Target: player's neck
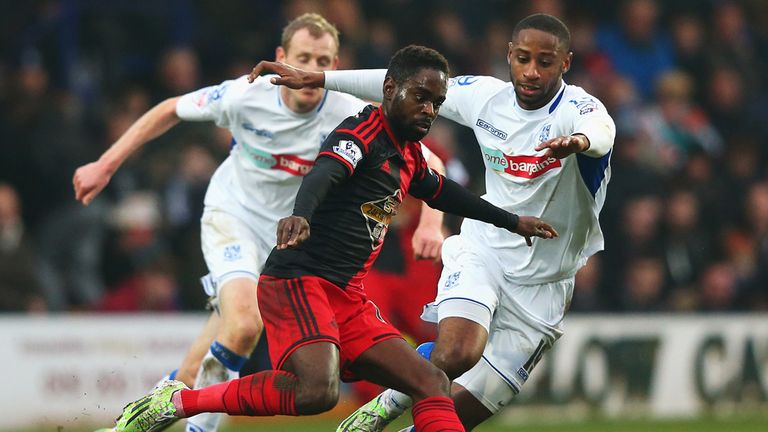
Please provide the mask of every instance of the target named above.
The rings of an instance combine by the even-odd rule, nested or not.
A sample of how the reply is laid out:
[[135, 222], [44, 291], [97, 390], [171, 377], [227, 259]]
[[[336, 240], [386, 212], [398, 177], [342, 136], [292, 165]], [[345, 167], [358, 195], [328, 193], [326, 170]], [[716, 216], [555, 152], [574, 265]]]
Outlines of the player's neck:
[[296, 97], [290, 92], [294, 91], [287, 87], [281, 86], [280, 89], [280, 97], [282, 101], [288, 109], [295, 113], [300, 114], [305, 114], [312, 111], [318, 107], [321, 102], [322, 98], [316, 102], [308, 103], [303, 103]]

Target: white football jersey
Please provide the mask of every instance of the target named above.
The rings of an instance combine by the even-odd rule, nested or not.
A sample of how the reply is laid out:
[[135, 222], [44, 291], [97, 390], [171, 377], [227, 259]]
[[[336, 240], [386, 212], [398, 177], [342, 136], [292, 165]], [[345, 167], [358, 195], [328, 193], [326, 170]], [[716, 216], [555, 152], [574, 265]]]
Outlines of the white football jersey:
[[[307, 113], [295, 113], [287, 107], [280, 96], [280, 88], [269, 82], [270, 76], [259, 77], [251, 84], [243, 77], [183, 95], [177, 103], [177, 114], [182, 120], [201, 121], [213, 121], [219, 126], [230, 130], [233, 137], [233, 147], [230, 154], [214, 174], [205, 197], [205, 205], [222, 208], [248, 221], [252, 216], [276, 222], [279, 218], [292, 214], [295, 197], [303, 177], [311, 168], [325, 138], [344, 119], [359, 112], [368, 103], [349, 95], [328, 90], [317, 108]], [[272, 233], [275, 227], [264, 227]]]
[[[486, 167], [486, 200], [498, 206], [521, 215], [536, 216], [549, 223], [560, 233], [560, 237], [552, 240], [535, 239], [531, 248], [527, 247], [524, 238], [493, 226], [469, 219], [462, 224], [462, 235], [471, 235], [478, 244], [493, 248], [506, 264], [505, 275], [517, 284], [540, 284], [572, 277], [593, 253], [603, 249], [604, 243], [598, 217], [604, 202], [607, 184], [610, 178], [610, 156], [616, 128], [602, 103], [579, 87], [563, 83], [556, 96], [545, 106], [536, 110], [525, 110], [517, 103], [513, 84], [490, 77], [461, 76], [450, 79], [447, 99], [439, 114], [474, 129]], [[592, 144], [590, 150], [561, 159], [543, 156], [546, 151], [534, 151], [538, 144], [549, 139], [576, 133], [586, 134]]]

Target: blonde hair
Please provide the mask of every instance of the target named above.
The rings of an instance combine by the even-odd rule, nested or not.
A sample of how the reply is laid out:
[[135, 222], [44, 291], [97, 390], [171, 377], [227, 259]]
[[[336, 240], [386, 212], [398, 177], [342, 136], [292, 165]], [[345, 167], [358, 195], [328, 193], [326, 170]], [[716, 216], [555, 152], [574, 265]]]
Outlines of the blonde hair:
[[339, 30], [322, 16], [316, 13], [305, 13], [292, 20], [289, 24], [285, 26], [282, 33], [281, 44], [284, 50], [288, 52], [290, 42], [293, 36], [298, 30], [306, 28], [313, 37], [318, 38], [322, 37], [325, 33], [332, 36], [336, 45], [337, 51], [339, 47]]

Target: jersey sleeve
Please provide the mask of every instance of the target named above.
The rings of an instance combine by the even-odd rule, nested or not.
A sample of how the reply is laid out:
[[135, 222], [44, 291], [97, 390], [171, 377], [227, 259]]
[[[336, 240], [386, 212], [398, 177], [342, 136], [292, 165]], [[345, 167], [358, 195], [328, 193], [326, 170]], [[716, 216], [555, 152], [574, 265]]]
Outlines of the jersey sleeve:
[[429, 168], [426, 162], [426, 156], [423, 152], [427, 147], [421, 144], [421, 151], [419, 154], [419, 161], [418, 168], [410, 185], [409, 194], [421, 200], [430, 201], [439, 195], [441, 191], [444, 179], [442, 175]]
[[237, 106], [247, 88], [247, 81], [244, 76], [236, 80], [225, 81], [218, 85], [206, 87], [184, 95], [177, 101], [176, 112], [181, 120], [194, 121], [212, 121], [221, 127], [230, 127], [236, 114]]
[[440, 109], [439, 114], [444, 117], [463, 125], [471, 127], [474, 126], [480, 112], [483, 107], [491, 97], [510, 84], [493, 77], [485, 76], [477, 76], [467, 75], [454, 77], [449, 80], [446, 100]]
[[383, 100], [383, 85], [386, 74], [386, 69], [370, 69], [366, 70], [333, 70], [324, 72], [325, 78], [325, 89], [347, 93], [369, 101], [380, 102]]
[[584, 155], [596, 158], [604, 156], [612, 149], [616, 132], [614, 121], [610, 116], [602, 103], [597, 99], [585, 93], [584, 94], [569, 100], [566, 105], [566, 113], [567, 119], [572, 125], [572, 130], [571, 134], [583, 134], [589, 139], [590, 145], [589, 149], [583, 152]]
[[335, 131], [325, 139], [317, 158], [331, 158], [335, 160], [346, 167], [349, 175], [353, 174], [358, 165], [368, 153], [368, 146], [363, 143], [359, 138], [347, 133]]

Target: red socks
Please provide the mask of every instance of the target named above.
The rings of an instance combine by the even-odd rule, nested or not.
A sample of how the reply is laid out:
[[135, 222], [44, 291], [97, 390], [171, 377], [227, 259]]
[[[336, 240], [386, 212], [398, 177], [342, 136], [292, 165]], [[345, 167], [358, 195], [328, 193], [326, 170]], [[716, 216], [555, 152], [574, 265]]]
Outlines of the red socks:
[[453, 401], [447, 397], [430, 397], [421, 400], [413, 405], [412, 412], [415, 429], [419, 432], [427, 432], [450, 431], [464, 432], [465, 430], [458, 418]]
[[180, 390], [181, 407], [177, 405], [185, 417], [190, 417], [203, 412], [221, 412], [233, 415], [258, 416], [289, 415], [296, 415], [294, 399], [297, 380], [296, 376], [288, 372], [271, 370], [254, 374], [238, 379], [197, 390]]

